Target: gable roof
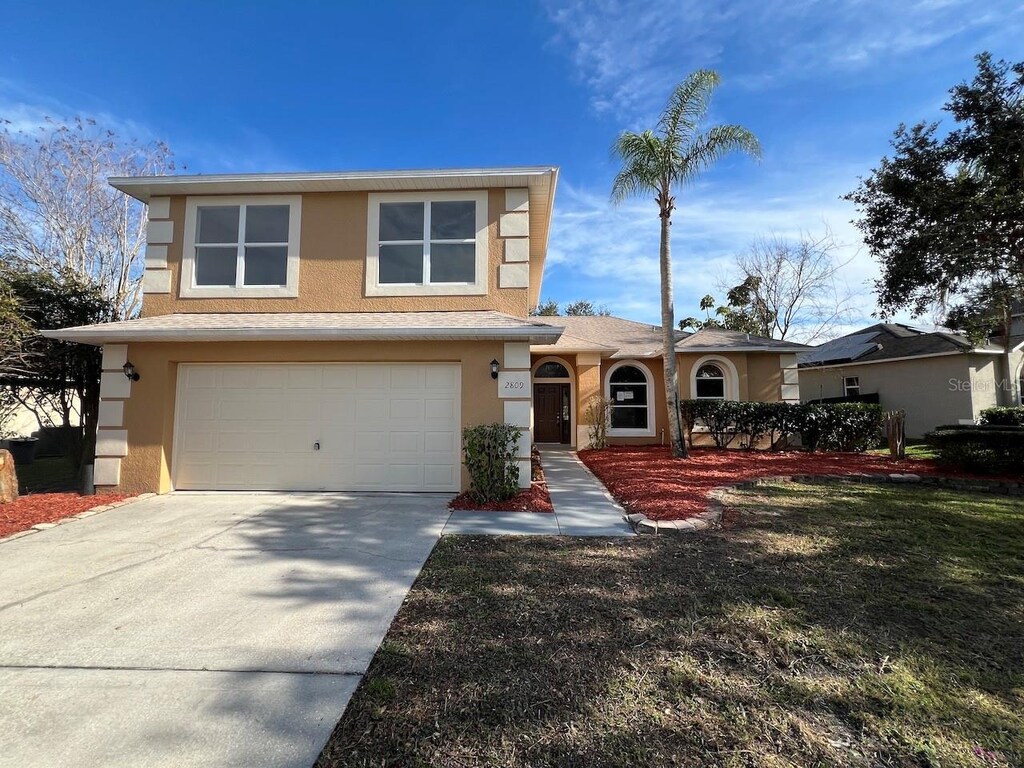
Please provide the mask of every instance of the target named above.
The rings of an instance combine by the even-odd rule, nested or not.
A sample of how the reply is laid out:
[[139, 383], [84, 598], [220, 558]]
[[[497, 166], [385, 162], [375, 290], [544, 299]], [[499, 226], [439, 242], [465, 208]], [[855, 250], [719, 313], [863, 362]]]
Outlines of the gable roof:
[[[661, 327], [612, 316], [544, 316], [544, 322], [564, 328], [563, 336], [555, 344], [532, 348], [534, 352], [543, 353], [597, 352], [614, 359], [660, 357], [662, 353]], [[707, 329], [692, 333], [675, 330], [676, 352], [796, 352], [807, 349], [806, 345], [718, 329]]]
[[564, 332], [556, 343], [533, 351], [553, 354], [584, 351], [598, 352], [605, 356], [615, 358], [646, 358], [659, 356], [661, 352], [661, 336], [659, 327], [613, 316], [546, 316], [541, 318], [545, 323], [563, 328]]
[[879, 323], [827, 342], [799, 356], [799, 365], [803, 367], [872, 362], [970, 352], [996, 353], [999, 349], [991, 345], [976, 347], [964, 336], [944, 331], [924, 331], [904, 324], [888, 323]]
[[809, 349], [806, 344], [770, 338], [742, 332], [715, 328], [706, 328], [690, 334], [676, 344], [676, 350], [680, 352], [721, 351], [773, 351], [794, 353]]

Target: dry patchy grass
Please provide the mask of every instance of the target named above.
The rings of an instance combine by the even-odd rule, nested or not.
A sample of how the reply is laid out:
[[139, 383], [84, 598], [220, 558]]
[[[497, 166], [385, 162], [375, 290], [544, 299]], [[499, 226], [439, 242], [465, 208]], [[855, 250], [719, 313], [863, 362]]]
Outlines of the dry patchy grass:
[[451, 537], [438, 544], [317, 765], [321, 766], [858, 766], [1021, 766], [1024, 760], [1024, 503], [996, 497], [897, 487], [779, 485], [731, 494], [737, 527], [697, 537], [620, 540]]

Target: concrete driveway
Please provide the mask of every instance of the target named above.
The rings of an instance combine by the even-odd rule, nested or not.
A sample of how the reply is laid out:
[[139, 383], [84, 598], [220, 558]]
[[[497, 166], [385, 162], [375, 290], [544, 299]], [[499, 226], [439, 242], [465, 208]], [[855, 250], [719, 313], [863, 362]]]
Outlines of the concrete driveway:
[[152, 498], [0, 545], [0, 766], [176, 766], [310, 766], [327, 739], [445, 523], [447, 497], [426, 495], [180, 494]]

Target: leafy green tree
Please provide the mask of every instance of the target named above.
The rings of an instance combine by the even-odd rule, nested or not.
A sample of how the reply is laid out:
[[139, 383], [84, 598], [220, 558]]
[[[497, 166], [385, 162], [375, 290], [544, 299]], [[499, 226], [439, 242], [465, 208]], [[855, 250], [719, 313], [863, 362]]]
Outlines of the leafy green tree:
[[18, 316], [24, 325], [16, 353], [8, 358], [17, 362], [0, 366], [0, 383], [9, 396], [13, 393], [21, 399], [50, 405], [60, 416], [64, 427], [71, 428], [77, 407], [79, 426], [70, 430], [74, 437], [73, 452], [79, 466], [91, 461], [94, 453], [99, 399], [101, 355], [99, 347], [44, 338], [37, 331], [110, 321], [118, 315], [120, 307], [101, 286], [71, 271], [53, 272], [6, 268], [0, 269], [0, 296], [13, 297]]
[[558, 303], [552, 300], [547, 301], [542, 303], [531, 312], [532, 315], [537, 316], [555, 316], [559, 315], [559, 307]]
[[[700, 302], [700, 309], [706, 313], [703, 321], [692, 316], [679, 321], [679, 329], [684, 330], [701, 330], [707, 328], [717, 328], [770, 337], [774, 327], [776, 316], [758, 296], [757, 291], [761, 280], [754, 276], [748, 276], [743, 282], [729, 290], [726, 305], [716, 306], [717, 302], [713, 296], [707, 294]], [[714, 308], [714, 317], [710, 312]]]
[[720, 125], [704, 128], [711, 97], [720, 82], [719, 74], [710, 70], [699, 70], [690, 75], [674, 89], [655, 128], [640, 132], [625, 131], [616, 139], [613, 150], [623, 164], [612, 185], [612, 200], [617, 203], [629, 198], [651, 195], [658, 208], [661, 229], [660, 236], [661, 320], [665, 386], [670, 417], [668, 428], [672, 452], [675, 457], [688, 457], [679, 410], [678, 381], [676, 357], [670, 234], [673, 212], [676, 208], [677, 194], [722, 157], [734, 151], [742, 151], [754, 157], [760, 157], [760, 143], [749, 130], [737, 125]]
[[610, 316], [611, 312], [607, 307], [601, 306], [596, 308], [592, 302], [587, 300], [578, 300], [567, 305], [564, 313], [568, 316]]
[[991, 334], [1003, 335], [1002, 378], [1011, 385], [1000, 390], [1004, 404], [1014, 401], [1008, 332], [1013, 305], [1024, 295], [1024, 62], [993, 61], [988, 52], [976, 56], [977, 72], [973, 80], [953, 87], [943, 110], [953, 116], [955, 128], [941, 136], [938, 123], [919, 123], [910, 128], [900, 124], [892, 141], [893, 157], [885, 157], [846, 199], [856, 203], [861, 218], [856, 222], [872, 255], [881, 263], [883, 273], [875, 288], [883, 315], [905, 308], [918, 316], [933, 308], [946, 309], [948, 322], [978, 338]]
[[[612, 313], [606, 306], [595, 307], [590, 300], [577, 300], [566, 305], [564, 315], [569, 316], [608, 316]], [[559, 304], [551, 299], [542, 303], [530, 313], [534, 316], [557, 316], [561, 314]]]

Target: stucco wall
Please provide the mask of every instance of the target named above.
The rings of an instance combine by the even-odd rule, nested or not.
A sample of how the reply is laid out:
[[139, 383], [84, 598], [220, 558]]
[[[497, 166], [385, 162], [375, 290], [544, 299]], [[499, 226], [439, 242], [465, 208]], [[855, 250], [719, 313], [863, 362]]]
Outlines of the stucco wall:
[[[132, 385], [130, 397], [124, 402], [124, 424], [128, 434], [128, 453], [121, 461], [121, 491], [127, 493], [171, 490], [171, 459], [173, 448], [177, 364], [191, 362], [231, 363], [236, 362], [448, 362], [462, 364], [461, 418], [463, 426], [504, 421], [503, 401], [498, 398], [497, 383], [490, 377], [490, 361], [503, 356], [503, 345], [499, 342], [339, 342], [250, 342], [246, 343], [138, 343], [128, 345], [128, 356], [142, 377]], [[462, 487], [468, 487], [468, 478], [463, 467]]]
[[[906, 430], [909, 437], [918, 438], [936, 426], [956, 423], [962, 419], [973, 419], [990, 398], [978, 390], [982, 387], [992, 387], [991, 357], [969, 354], [957, 355], [873, 364], [851, 365], [826, 369], [800, 368], [801, 397], [804, 401], [843, 396], [843, 376], [858, 376], [862, 394], [878, 393], [882, 407], [891, 410], [903, 410], [907, 412]], [[986, 386], [986, 374], [972, 373], [979, 365], [988, 370]]]
[[[735, 368], [740, 399], [773, 402], [781, 400], [783, 376], [780, 354], [774, 353], [730, 353], [711, 357], [730, 361]], [[595, 395], [606, 396], [606, 383], [610, 367], [621, 360], [606, 359], [597, 364], [596, 356], [584, 354], [565, 354], [558, 357], [567, 363], [574, 378], [574, 395], [576, 403], [576, 446], [587, 447], [588, 421], [586, 411], [588, 403]], [[667, 438], [668, 411], [663, 380], [663, 365], [660, 358], [645, 358], [635, 360], [649, 368], [654, 380], [654, 405], [655, 427], [653, 436], [633, 437], [610, 436], [609, 441], [612, 445], [662, 444]], [[678, 355], [681, 399], [689, 399], [691, 371], [696, 363], [707, 354]], [[534, 364], [546, 356], [533, 355]]]
[[504, 245], [498, 234], [498, 221], [506, 206], [505, 189], [491, 189], [488, 195], [488, 294], [480, 296], [365, 297], [365, 266], [367, 251], [368, 194], [364, 192], [310, 193], [302, 194], [298, 298], [213, 298], [194, 299], [178, 298], [185, 225], [186, 197], [178, 196], [170, 198], [170, 214], [173, 225], [172, 241], [167, 247], [167, 267], [170, 272], [171, 293], [150, 293], [144, 296], [142, 315], [149, 316], [186, 312], [306, 312], [496, 310], [519, 316], [528, 315], [528, 288], [499, 288], [499, 268], [504, 258]]

